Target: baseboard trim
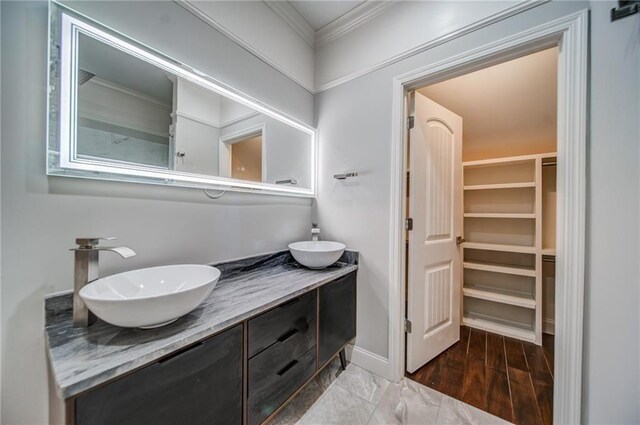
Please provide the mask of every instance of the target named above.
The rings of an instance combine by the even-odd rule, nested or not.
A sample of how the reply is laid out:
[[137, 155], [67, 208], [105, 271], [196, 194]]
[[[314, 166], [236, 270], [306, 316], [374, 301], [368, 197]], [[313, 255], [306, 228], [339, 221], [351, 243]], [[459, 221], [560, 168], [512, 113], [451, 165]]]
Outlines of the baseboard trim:
[[542, 324], [542, 332], [548, 334], [555, 335], [555, 320], [553, 319], [543, 319]]
[[385, 379], [391, 380], [392, 373], [389, 360], [386, 358], [374, 353], [357, 346], [351, 345], [351, 344], [346, 347], [347, 357], [351, 363]]

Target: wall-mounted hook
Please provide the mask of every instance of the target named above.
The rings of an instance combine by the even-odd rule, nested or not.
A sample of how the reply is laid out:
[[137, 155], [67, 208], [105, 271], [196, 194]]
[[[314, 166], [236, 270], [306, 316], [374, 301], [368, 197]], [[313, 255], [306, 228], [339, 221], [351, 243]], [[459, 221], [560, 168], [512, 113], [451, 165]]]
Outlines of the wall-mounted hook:
[[636, 0], [618, 0], [618, 7], [611, 9], [611, 20], [612, 22], [637, 13], [640, 11], [640, 1]]
[[334, 173], [333, 177], [338, 180], [343, 180], [347, 178], [353, 177], [357, 177], [358, 176], [358, 172], [347, 172], [349, 173], [335, 174]]

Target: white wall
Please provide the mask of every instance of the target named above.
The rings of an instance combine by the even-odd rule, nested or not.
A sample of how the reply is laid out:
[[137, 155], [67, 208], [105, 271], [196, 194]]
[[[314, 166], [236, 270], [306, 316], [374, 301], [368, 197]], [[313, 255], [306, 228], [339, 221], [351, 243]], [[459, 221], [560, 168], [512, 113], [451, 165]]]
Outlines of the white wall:
[[319, 92], [344, 81], [356, 77], [370, 70], [409, 56], [413, 50], [466, 26], [526, 3], [520, 0], [506, 1], [412, 1], [400, 2], [390, 9], [343, 35], [332, 42], [320, 46], [316, 49], [315, 72], [315, 87]]
[[77, 151], [79, 156], [99, 157], [108, 160], [116, 160], [167, 168], [168, 164], [168, 152], [169, 148], [168, 144], [158, 143], [145, 139], [128, 136], [118, 133], [116, 129], [112, 131], [88, 127], [79, 125], [77, 129], [78, 140], [82, 141], [77, 146]]
[[179, 0], [182, 5], [201, 17], [211, 25], [227, 34], [241, 45], [258, 55], [265, 61], [310, 91], [314, 90], [314, 50], [295, 30], [284, 22], [271, 8], [261, 1], [197, 1]]
[[221, 128], [225, 126], [230, 125], [234, 122], [250, 115], [253, 115], [257, 113], [256, 111], [250, 108], [235, 101], [225, 98], [221, 98], [221, 114], [220, 118], [221, 124]]
[[591, 5], [591, 98], [588, 179], [586, 292], [585, 297], [584, 385], [583, 406], [585, 422], [597, 424], [640, 424], [640, 325], [640, 252], [638, 243], [640, 231], [640, 171], [639, 167], [640, 149], [640, 16], [636, 15], [612, 23], [609, 18], [610, 10], [618, 3], [593, 1]]
[[79, 87], [78, 94], [78, 119], [86, 118], [107, 124], [115, 125], [129, 129], [152, 134], [168, 139], [169, 127], [171, 123], [171, 105], [160, 101], [143, 94], [95, 77]]
[[222, 107], [221, 102], [222, 97], [216, 93], [188, 81], [180, 77], [175, 77], [173, 106], [175, 114], [185, 114], [189, 116], [208, 123], [216, 127], [221, 127], [221, 122]]
[[[47, 2], [1, 2], [1, 60], [2, 108], [1, 135], [2, 275], [1, 300], [2, 424], [47, 424], [47, 387], [43, 330], [43, 295], [72, 288], [73, 257], [69, 250], [77, 236], [118, 236], [118, 242], [137, 251], [137, 257], [125, 260], [107, 253], [101, 259], [102, 273], [108, 274], [140, 267], [183, 262], [205, 263], [282, 249], [290, 242], [307, 236], [311, 213], [310, 200], [229, 193], [218, 201], [208, 200], [197, 190], [49, 177], [45, 176], [45, 157]], [[226, 38], [173, 2], [85, 2], [76, 4], [84, 12], [147, 44], [212, 75], [309, 124], [313, 118], [313, 103], [311, 94]]]
[[181, 152], [185, 155], [181, 157], [174, 156], [171, 163], [177, 171], [207, 175], [219, 176], [219, 143], [222, 103], [222, 97], [219, 95], [179, 77], [175, 77], [173, 90], [174, 126], [174, 152]]
[[[586, 423], [638, 423], [639, 377], [639, 263], [638, 224], [640, 191], [638, 169], [639, 150], [638, 139], [638, 15], [616, 23], [608, 22], [609, 11], [614, 2], [594, 5], [592, 42], [591, 109], [591, 135], [589, 147], [588, 226], [587, 244], [588, 256], [586, 309], [584, 389], [583, 406]], [[396, 76], [587, 7], [586, 2], [550, 2], [512, 17], [316, 95], [316, 113], [320, 139], [319, 198], [314, 213], [326, 238], [344, 241], [351, 248], [361, 250], [358, 289], [358, 334], [356, 345], [360, 350], [359, 358], [381, 371], [389, 370], [385, 360], [388, 355], [390, 177], [392, 78]], [[335, 181], [331, 174], [345, 170], [359, 171], [360, 175], [356, 180]], [[447, 16], [440, 14], [423, 17], [424, 27]]]

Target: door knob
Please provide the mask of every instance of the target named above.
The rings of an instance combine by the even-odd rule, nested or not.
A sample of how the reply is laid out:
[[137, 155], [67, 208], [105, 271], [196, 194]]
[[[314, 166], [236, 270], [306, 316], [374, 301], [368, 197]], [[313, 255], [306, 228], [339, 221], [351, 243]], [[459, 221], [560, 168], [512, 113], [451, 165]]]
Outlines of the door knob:
[[467, 241], [463, 238], [464, 237], [459, 236], [457, 237], [456, 238], [456, 243], [457, 245], [461, 245], [463, 243]]

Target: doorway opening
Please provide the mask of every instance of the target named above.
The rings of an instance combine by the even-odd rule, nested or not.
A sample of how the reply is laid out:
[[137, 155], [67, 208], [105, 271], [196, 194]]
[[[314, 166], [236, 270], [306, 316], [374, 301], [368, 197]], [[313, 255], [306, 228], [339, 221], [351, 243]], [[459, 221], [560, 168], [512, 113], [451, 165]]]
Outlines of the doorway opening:
[[220, 176], [251, 181], [262, 182], [266, 182], [265, 134], [265, 130], [264, 126], [260, 126], [220, 138], [219, 163]]
[[556, 231], [555, 350], [553, 358], [553, 419], [555, 423], [581, 423], [581, 406], [585, 250], [587, 73], [588, 53], [588, 11], [584, 10], [527, 29], [412, 71], [396, 76], [393, 80], [393, 126], [391, 150], [391, 169], [390, 237], [392, 242], [390, 246], [390, 312], [389, 359], [390, 377], [398, 382], [407, 372], [405, 339], [408, 331], [424, 331], [406, 323], [405, 251], [406, 247], [406, 169], [408, 95], [411, 91], [433, 84], [553, 47], [558, 47], [557, 160], [557, 194]]
[[407, 214], [405, 284], [407, 320], [417, 331], [406, 334], [406, 369], [408, 378], [516, 424], [527, 423], [551, 424], [553, 420], [555, 301], [557, 120], [558, 112], [558, 47], [552, 47], [415, 89], [409, 93], [407, 106], [411, 117], [407, 139]]

